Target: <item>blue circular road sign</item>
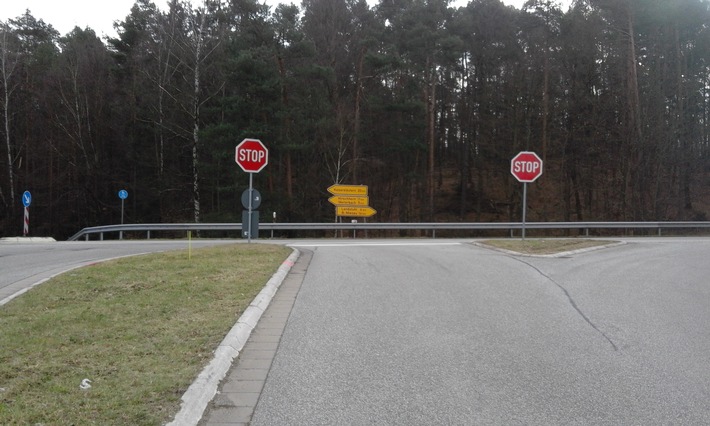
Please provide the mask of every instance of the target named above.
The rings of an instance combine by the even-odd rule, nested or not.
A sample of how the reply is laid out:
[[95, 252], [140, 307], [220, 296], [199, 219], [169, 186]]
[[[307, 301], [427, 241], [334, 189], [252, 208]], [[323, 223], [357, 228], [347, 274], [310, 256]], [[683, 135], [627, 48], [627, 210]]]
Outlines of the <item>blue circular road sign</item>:
[[118, 197], [123, 200], [124, 200], [128, 198], [128, 191], [127, 191], [123, 189], [118, 191]]
[[25, 190], [22, 196], [22, 200], [24, 207], [29, 207], [31, 203], [32, 197], [30, 192]]

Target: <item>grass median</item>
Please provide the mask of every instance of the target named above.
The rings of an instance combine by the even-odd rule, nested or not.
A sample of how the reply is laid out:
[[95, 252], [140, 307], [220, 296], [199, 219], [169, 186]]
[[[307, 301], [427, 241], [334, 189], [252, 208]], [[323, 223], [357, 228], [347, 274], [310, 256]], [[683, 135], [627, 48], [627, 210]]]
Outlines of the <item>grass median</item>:
[[491, 240], [481, 241], [482, 244], [527, 255], [547, 255], [607, 245], [614, 242], [585, 239], [528, 239], [524, 240], [516, 239], [504, 239], [499, 240]]
[[[237, 244], [196, 250], [162, 253], [119, 259], [68, 272], [53, 279], [0, 308], [0, 424], [15, 425], [91, 425], [161, 425], [172, 419], [179, 409], [182, 394], [212, 357], [215, 348], [291, 251], [287, 247], [257, 244]], [[91, 386], [81, 389], [82, 382]]]

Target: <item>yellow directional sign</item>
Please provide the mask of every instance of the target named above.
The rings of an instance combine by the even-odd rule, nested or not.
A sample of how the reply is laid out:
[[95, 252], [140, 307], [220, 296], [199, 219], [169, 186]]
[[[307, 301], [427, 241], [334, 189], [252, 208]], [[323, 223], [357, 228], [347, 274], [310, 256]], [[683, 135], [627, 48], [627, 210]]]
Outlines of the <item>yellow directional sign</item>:
[[370, 206], [362, 207], [338, 206], [336, 208], [336, 216], [359, 217], [370, 217], [376, 214], [378, 212]]
[[336, 184], [331, 186], [326, 190], [330, 193], [334, 195], [343, 195], [360, 196], [364, 196], [368, 195], [368, 187], [365, 185], [346, 185]]
[[369, 197], [365, 196], [355, 196], [338, 195], [331, 197], [327, 200], [334, 205], [339, 206], [368, 206], [369, 202]]

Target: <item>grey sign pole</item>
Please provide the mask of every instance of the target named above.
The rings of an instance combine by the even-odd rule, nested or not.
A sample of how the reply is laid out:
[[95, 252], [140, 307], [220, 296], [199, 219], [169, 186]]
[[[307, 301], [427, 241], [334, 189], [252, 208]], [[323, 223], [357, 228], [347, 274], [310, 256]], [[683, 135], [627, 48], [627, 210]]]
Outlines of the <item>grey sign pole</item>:
[[259, 214], [258, 208], [261, 206], [261, 195], [258, 190], [254, 189], [253, 186], [252, 176], [250, 176], [250, 187], [244, 190], [241, 196], [242, 205], [244, 209], [242, 212], [242, 223], [241, 234], [242, 238], [248, 238], [250, 243], [252, 238], [258, 238]]
[[253, 173], [249, 173], [249, 191], [248, 214], [248, 243], [250, 243], [252, 236], [252, 221], [253, 199]]
[[533, 182], [541, 176], [543, 171], [543, 162], [536, 153], [527, 151], [522, 151], [515, 156], [511, 161], [511, 174], [520, 182], [524, 184], [523, 191], [522, 214], [522, 240], [525, 240], [526, 232], [527, 191], [527, 182]]
[[[128, 192], [123, 189], [118, 192], [118, 195], [121, 200], [121, 225], [125, 224], [124, 223], [124, 204], [125, 200], [128, 196]], [[122, 240], [123, 238], [123, 230], [119, 231], [119, 239]]]
[[525, 182], [523, 188], [523, 192], [522, 213], [522, 240], [525, 240], [526, 232], [526, 221], [527, 199], [527, 182]]
[[[252, 224], [252, 219], [254, 215], [254, 208], [258, 208], [260, 202], [258, 199], [255, 207], [254, 203], [253, 174], [261, 171], [268, 163], [268, 150], [260, 140], [246, 138], [235, 147], [235, 161], [245, 173], [249, 173], [249, 188], [246, 196], [249, 198], [248, 202], [243, 202], [244, 207], [248, 209], [247, 211], [242, 213], [248, 216], [242, 220], [242, 237], [245, 232], [247, 235], [249, 244], [252, 238], [252, 234], [255, 230], [258, 238], [258, 210], [256, 213], [256, 223]], [[248, 221], [248, 225], [244, 225], [244, 220]]]

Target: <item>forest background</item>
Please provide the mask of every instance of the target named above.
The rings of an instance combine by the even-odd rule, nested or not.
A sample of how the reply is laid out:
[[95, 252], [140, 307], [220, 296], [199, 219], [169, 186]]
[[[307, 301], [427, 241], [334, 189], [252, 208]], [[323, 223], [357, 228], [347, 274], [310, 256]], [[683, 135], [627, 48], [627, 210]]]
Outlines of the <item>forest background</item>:
[[551, 0], [528, 0], [520, 11], [497, 0], [472, 0], [464, 7], [450, 7], [448, 0], [382, 0], [372, 7], [364, 0], [304, 0], [300, 6], [282, 4], [274, 9], [252, 0], [205, 0], [200, 7], [174, 0], [163, 11], [147, 0], [137, 0], [129, 15], [117, 23], [117, 37], [101, 40], [91, 28], [76, 28], [65, 36], [29, 13], [0, 23], [0, 237], [22, 234], [22, 191], [32, 191], [31, 234], [63, 239], [84, 227], [121, 223], [120, 189], [126, 189], [125, 223], [188, 222], [241, 222], [241, 192], [248, 187], [248, 177], [234, 162], [234, 147], [244, 138], [258, 138], [269, 148], [269, 165], [253, 179], [263, 198], [260, 215], [270, 221], [275, 211], [279, 222], [327, 222], [335, 219], [326, 188], [335, 183], [367, 185], [379, 222], [456, 221], [520, 221], [521, 186], [510, 173], [510, 159], [521, 150], [535, 151], [545, 162], [544, 176], [528, 186], [529, 221], [707, 220], [710, 206], [710, 7], [708, 0], [575, 0], [565, 13]]

